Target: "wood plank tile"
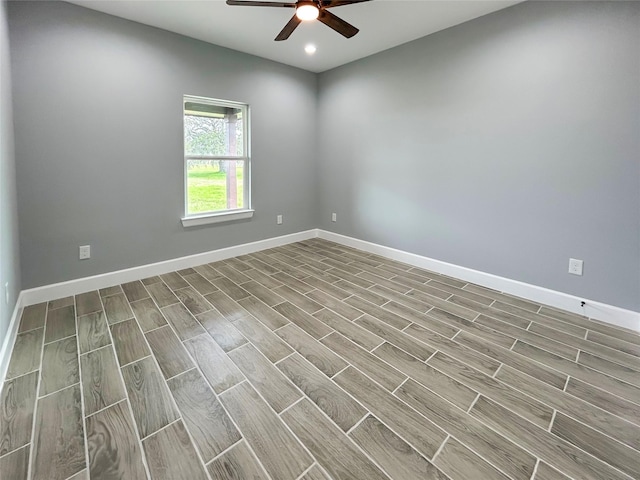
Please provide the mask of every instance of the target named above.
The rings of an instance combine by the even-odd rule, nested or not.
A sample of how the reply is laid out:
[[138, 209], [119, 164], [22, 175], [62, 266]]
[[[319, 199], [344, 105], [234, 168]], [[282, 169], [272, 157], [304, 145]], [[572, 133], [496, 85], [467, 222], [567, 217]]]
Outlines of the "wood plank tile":
[[111, 344], [111, 339], [107, 325], [105, 314], [101, 311], [78, 317], [77, 321], [78, 337], [78, 342], [80, 350], [80, 355], [102, 347]]
[[540, 461], [537, 468], [534, 480], [570, 480], [569, 477], [562, 474], [545, 463]]
[[347, 363], [325, 346], [320, 343], [297, 326], [290, 324], [276, 331], [277, 335], [285, 341], [312, 364], [326, 375], [330, 377], [346, 367]]
[[70, 477], [66, 480], [89, 480], [89, 474], [87, 470], [88, 469], [85, 469]]
[[448, 312], [443, 311], [437, 308], [435, 308], [429, 311], [429, 315], [442, 321], [450, 325], [455, 328], [466, 331], [474, 335], [507, 349], [511, 347], [515, 342], [515, 338], [509, 335], [502, 333], [496, 329], [491, 328], [477, 322], [464, 319]]
[[605, 478], [613, 480], [627, 478], [627, 476], [589, 455], [567, 442], [544, 430], [539, 428], [482, 396], [476, 403], [472, 409], [471, 414], [496, 430], [524, 447], [542, 460], [553, 465], [564, 473], [577, 478]]
[[439, 479], [444, 480], [449, 478], [441, 472], [403, 440], [390, 430], [376, 418], [370, 415], [348, 435], [393, 478], [408, 480]]
[[48, 309], [51, 310], [62, 307], [74, 305], [75, 299], [74, 301], [74, 296], [69, 296], [67, 297], [61, 298], [49, 301], [48, 304]]
[[570, 377], [566, 388], [566, 392], [601, 408], [640, 426], [640, 405], [630, 402], [619, 397], [594, 386]]
[[[513, 350], [507, 350], [497, 346], [494, 346], [482, 341], [476, 337], [465, 332], [461, 332], [456, 338], [457, 342], [484, 354], [498, 361], [511, 366], [519, 370], [559, 389], [563, 388], [566, 382], [566, 375], [536, 362], [532, 355], [517, 354], [513, 352], [518, 352], [517, 346], [520, 342], [519, 340]], [[553, 356], [557, 358], [562, 357]]]
[[[233, 322], [248, 315], [249, 313], [245, 308], [224, 293], [220, 291], [205, 296], [206, 299], [229, 321]], [[255, 297], [247, 297], [251, 299]]]
[[319, 339], [332, 332], [332, 329], [325, 324], [321, 322], [311, 315], [289, 302], [285, 302], [274, 307], [275, 310], [281, 314], [291, 322], [295, 324], [313, 337]]
[[323, 375], [307, 361], [295, 353], [278, 364], [278, 368], [342, 429], [346, 432], [356, 424], [367, 413], [365, 409]]
[[551, 431], [553, 433], [574, 445], [628, 474], [634, 478], [640, 478], [640, 471], [639, 452], [610, 438], [599, 432], [559, 412], [555, 416]]
[[267, 475], [262, 469], [257, 460], [243, 441], [239, 443], [212, 462], [207, 467], [209, 473], [213, 480], [267, 480]]
[[[467, 385], [482, 394], [491, 398], [539, 426], [546, 428], [550, 425], [552, 414], [552, 409], [535, 399], [521, 393], [516, 387], [512, 388], [450, 357], [442, 352], [438, 352], [430, 359], [428, 363], [451, 377]], [[560, 393], [558, 390], [534, 379], [526, 375], [521, 375]], [[511, 367], [504, 366], [500, 370], [509, 369]]]
[[[195, 271], [208, 281], [211, 282], [216, 279], [222, 276], [213, 268], [209, 265], [205, 264], [206, 265], [202, 265], [194, 267]], [[218, 288], [214, 286], [217, 289]]]
[[587, 334], [587, 340], [604, 345], [628, 354], [636, 356], [640, 356], [640, 346], [629, 342], [596, 332], [589, 331]]
[[[568, 359], [573, 360], [577, 357], [577, 349], [572, 347], [567, 344], [554, 340], [559, 338], [557, 336], [553, 336], [554, 339], [548, 338], [537, 333], [533, 326], [534, 324], [526, 330], [517, 327], [484, 315], [480, 315], [475, 322], [506, 333], [518, 339], [556, 354]], [[572, 338], [577, 338], [568, 334], [550, 329], [560, 335], [565, 335]]]
[[349, 321], [330, 310], [323, 309], [312, 315], [347, 338], [357, 344], [369, 351], [383, 343], [383, 339], [359, 326]]
[[182, 422], [178, 421], [142, 441], [148, 463], [150, 475], [153, 480], [169, 479], [198, 480], [207, 480], [207, 476], [198, 458], [194, 447]]
[[188, 429], [205, 463], [208, 462], [242, 438], [238, 431], [205, 380], [195, 368], [172, 379], [167, 382]]
[[[160, 275], [160, 277], [165, 284], [172, 290], [188, 287], [188, 283], [183, 279], [181, 275], [176, 272], [171, 272], [169, 273]], [[151, 289], [148, 290], [151, 292]], [[163, 306], [159, 304], [159, 306]]]
[[460, 329], [450, 325], [427, 314], [423, 314], [403, 305], [393, 301], [388, 301], [382, 308], [398, 315], [413, 323], [415, 323], [446, 337], [451, 338], [457, 334]]
[[478, 303], [489, 305], [495, 300], [482, 295], [480, 295], [463, 288], [455, 287], [439, 281], [435, 280], [431, 280], [428, 285], [436, 288], [448, 293], [461, 297], [465, 297]]
[[47, 309], [47, 302], [27, 306], [23, 309], [18, 333], [20, 333], [31, 330], [44, 327]]
[[137, 428], [142, 439], [148, 436], [178, 419], [179, 415], [173, 404], [169, 390], [160, 372], [151, 357], [147, 358], [126, 366], [121, 369]]
[[636, 402], [640, 399], [640, 388], [629, 384], [590, 368], [583, 366], [524, 343], [519, 340], [512, 350], [533, 359], [540, 363], [556, 369], [578, 379], [605, 389], [609, 392], [631, 401]]
[[134, 318], [110, 326], [116, 352], [120, 365], [125, 365], [138, 360], [151, 354], [143, 335]]
[[141, 281], [134, 281], [132, 282], [125, 283], [121, 285], [121, 286], [125, 295], [129, 302], [137, 301], [142, 299], [149, 298], [149, 294]]
[[242, 284], [242, 288], [246, 290], [252, 295], [269, 306], [273, 306], [286, 300], [277, 294], [270, 289], [254, 281], [250, 281]]
[[35, 434], [34, 438], [31, 470], [33, 480], [63, 480], [86, 468], [83, 422], [81, 407], [80, 386], [76, 385], [42, 398], [38, 401]]
[[[33, 372], [4, 382], [0, 398], [0, 457], [24, 445], [28, 444], [31, 440], [31, 432], [37, 391], [38, 371]], [[11, 462], [18, 461], [18, 455]]]
[[186, 347], [213, 389], [217, 394], [243, 381], [244, 377], [240, 371], [219, 346], [213, 340], [207, 333], [193, 338], [184, 342]]
[[11, 356], [6, 376], [7, 380], [22, 375], [40, 368], [40, 364], [43, 342], [43, 337], [44, 329], [35, 329], [17, 335]]
[[248, 292], [234, 282], [229, 279], [225, 277], [221, 277], [212, 281], [212, 282], [216, 287], [229, 296], [232, 300], [238, 301], [251, 295]]
[[[532, 324], [528, 330], [535, 332], [543, 336], [547, 343], [551, 342], [549, 337], [557, 341], [573, 347], [574, 356], [562, 355], [574, 361], [577, 357], [577, 349], [583, 351], [636, 370], [640, 370], [640, 357], [632, 355], [623, 351], [600, 344], [587, 339], [576, 337], [551, 328], [536, 324]], [[526, 342], [554, 353], [561, 354], [545, 346], [547, 344], [538, 344], [529, 341]], [[522, 341], [528, 341], [523, 337]]]
[[640, 346], [640, 335], [631, 331], [614, 326], [590, 320], [586, 317], [568, 312], [554, 309], [546, 306], [542, 306], [539, 312], [540, 315], [552, 318], [564, 323], [581, 327], [620, 339]]
[[405, 318], [368, 302], [356, 295], [355, 295], [346, 299], [345, 302], [375, 318], [384, 322], [397, 329], [401, 330], [407, 327], [411, 322]]
[[99, 294], [101, 298], [102, 298], [113, 295], [120, 294], [124, 293], [120, 285], [115, 285], [113, 286], [100, 289], [99, 290]]
[[[585, 328], [558, 321], [549, 317], [528, 311], [511, 305], [496, 301], [490, 308], [490, 310], [500, 310], [530, 321], [551, 327], [579, 337], [584, 338], [586, 332]], [[493, 316], [490, 312], [486, 314]]]
[[235, 322], [235, 327], [265, 355], [270, 361], [275, 363], [293, 352], [293, 349], [267, 328], [250, 315]]
[[469, 408], [477, 396], [477, 392], [434, 368], [388, 343], [385, 343], [372, 352], [372, 353], [385, 361], [414, 380], [431, 389], [439, 395], [465, 411]]
[[[240, 429], [244, 437], [270, 476], [282, 480], [294, 480], [303, 473], [313, 462], [312, 458], [307, 454], [294, 435], [287, 429], [279, 418], [258, 395], [248, 382], [245, 382], [222, 394], [220, 399]], [[270, 439], [265, 443], [264, 438]]]
[[477, 369], [488, 375], [493, 375], [501, 363], [473, 349], [460, 344], [457, 341], [451, 340], [416, 324], [412, 324], [403, 331], [416, 338], [424, 343], [453, 357], [467, 364], [472, 365]]
[[464, 290], [472, 292], [494, 300], [497, 300], [503, 303], [511, 304], [515, 306], [535, 312], [539, 311], [540, 305], [520, 298], [511, 296], [497, 291], [469, 283], [463, 287]]
[[107, 320], [110, 325], [130, 319], [135, 317], [124, 294], [120, 294], [107, 297], [103, 299]]
[[261, 271], [252, 268], [252, 269], [245, 271], [244, 274], [251, 278], [255, 282], [269, 289], [272, 289], [282, 285], [282, 283], [269, 275]]
[[47, 343], [59, 340], [76, 334], [75, 315], [75, 308], [72, 306], [69, 306], [49, 311], [47, 314], [44, 343]]
[[350, 296], [350, 293], [334, 285], [319, 278], [312, 276], [310, 276], [306, 278], [305, 277], [304, 282], [310, 285], [320, 291], [330, 295], [334, 297], [339, 300], [343, 300]]
[[375, 381], [388, 390], [393, 391], [408, 377], [373, 355], [359, 347], [347, 339], [336, 333], [332, 334], [324, 338], [321, 342], [339, 355], [351, 364], [359, 369]]
[[358, 476], [368, 479], [386, 479], [384, 473], [374, 464], [346, 437], [344, 433], [327, 420], [313, 404], [305, 399], [294, 406], [281, 416], [287, 424], [314, 456], [322, 467], [336, 480], [345, 479], [352, 479], [354, 472], [358, 472]]
[[[179, 303], [179, 300], [173, 293], [165, 283], [156, 283], [145, 286], [153, 299], [160, 308]], [[184, 286], [188, 286], [188, 284], [184, 281]], [[181, 277], [180, 277], [180, 280], [185, 281]]]
[[366, 315], [353, 322], [400, 348], [423, 361], [426, 361], [429, 357], [435, 353], [435, 349], [417, 340], [413, 337], [400, 331], [377, 319], [368, 315]]
[[184, 276], [183, 278], [201, 295], [211, 294], [219, 289], [199, 273], [195, 273], [193, 274]]
[[221, 274], [226, 277], [233, 282], [237, 284], [241, 284], [249, 281], [251, 279], [239, 271], [228, 265], [222, 264], [220, 265], [216, 265], [215, 269]]
[[241, 272], [245, 272], [247, 270], [251, 269], [252, 267], [243, 262], [239, 257], [233, 257], [225, 260], [225, 264], [229, 265], [235, 269]]
[[74, 336], [45, 345], [43, 353], [41, 383], [39, 392], [39, 396], [44, 396], [72, 385], [76, 384], [80, 381], [77, 345], [76, 337]]
[[529, 479], [532, 475], [536, 461], [534, 457], [511, 441], [489, 429], [479, 421], [450, 404], [419, 384], [410, 379], [398, 389], [395, 395], [421, 413], [461, 442], [514, 479]]
[[354, 320], [362, 316], [365, 313], [345, 303], [326, 293], [319, 290], [313, 290], [305, 295], [319, 304], [329, 309], [350, 320]]
[[507, 480], [509, 478], [452, 437], [449, 437], [441, 451], [434, 460], [434, 464], [453, 479], [457, 480], [476, 479], [486, 479]]
[[130, 305], [139, 324], [143, 332], [146, 332], [153, 329], [161, 327], [167, 324], [166, 320], [152, 299], [149, 298], [134, 302], [132, 301]]
[[272, 330], [279, 328], [289, 323], [289, 320], [256, 298], [252, 297], [245, 298], [247, 299], [240, 300], [239, 304], [256, 318], [269, 328]]
[[175, 290], [174, 292], [191, 313], [194, 315], [202, 313], [212, 309], [211, 304], [204, 299], [204, 297], [197, 292], [191, 287]]
[[75, 301], [77, 309], [77, 315], [82, 316], [91, 313], [97, 312], [103, 309], [102, 303], [98, 291], [92, 291], [81, 294], [75, 296]]
[[186, 350], [178, 338], [172, 330], [170, 326], [165, 326], [149, 332], [146, 335], [147, 340], [165, 378], [170, 378], [195, 367]]
[[187, 308], [180, 303], [178, 303], [161, 309], [163, 315], [176, 332], [180, 339], [183, 341], [205, 333], [204, 328], [196, 320], [187, 309]]
[[446, 437], [446, 433], [429, 420], [421, 415], [394, 396], [377, 385], [351, 366], [334, 377], [334, 381], [361, 403], [379, 419], [397, 433], [401, 433], [403, 438], [407, 441], [420, 453], [428, 458], [432, 458]]
[[89, 467], [91, 478], [117, 478], [137, 480], [145, 480], [147, 476], [143, 465], [141, 449], [134, 428], [133, 420], [130, 411], [126, 402], [120, 402], [87, 418], [86, 422], [87, 432], [87, 440], [89, 455]]
[[278, 413], [291, 405], [296, 401], [302, 397], [301, 393], [294, 387], [288, 379], [251, 344], [247, 344], [229, 353], [228, 355], [272, 408]]
[[321, 469], [318, 465], [314, 465], [300, 480], [331, 480]]
[[209, 311], [196, 316], [196, 318], [223, 350], [227, 352], [245, 344], [247, 341], [237, 328], [216, 310], [213, 309]]
[[27, 480], [29, 460], [29, 455], [30, 447], [27, 446], [15, 451], [10, 454], [0, 458], [0, 471], [3, 475], [12, 480]]
[[293, 305], [309, 314], [311, 314], [323, 308], [320, 304], [301, 294], [290, 288], [289, 286], [284, 285], [273, 290]]
[[626, 367], [602, 358], [583, 351], [581, 351], [578, 358], [578, 363], [602, 372], [636, 386], [640, 386], [640, 371]]
[[633, 448], [640, 450], [640, 427], [624, 420], [619, 417], [572, 396], [558, 391], [552, 387], [540, 382], [509, 367], [503, 367], [495, 378], [525, 393], [542, 401], [551, 407], [572, 417], [608, 435]]
[[382, 305], [388, 301], [387, 299], [366, 289], [347, 281], [338, 279], [338, 281], [331, 284], [353, 295], [357, 295], [361, 299], [378, 306]]
[[177, 271], [178, 274], [183, 277], [187, 275], [190, 275], [196, 273], [196, 272], [193, 268], [189, 267], [186, 267], [188, 268], [181, 269]]
[[112, 347], [107, 347], [92, 351], [80, 357], [82, 373], [82, 388], [84, 397], [85, 415], [90, 415], [125, 398], [125, 392], [119, 372], [114, 353]]
[[161, 282], [163, 280], [158, 276], [150, 276], [152, 277], [148, 277], [141, 280], [144, 285], [150, 285], [152, 284]]

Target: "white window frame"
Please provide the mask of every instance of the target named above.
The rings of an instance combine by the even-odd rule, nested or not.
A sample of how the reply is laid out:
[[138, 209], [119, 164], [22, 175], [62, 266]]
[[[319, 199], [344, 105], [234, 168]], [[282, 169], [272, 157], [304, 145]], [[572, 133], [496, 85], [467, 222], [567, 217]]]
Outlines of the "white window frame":
[[[184, 216], [180, 219], [184, 227], [198, 226], [251, 218], [254, 212], [251, 206], [251, 173], [250, 150], [250, 110], [248, 104], [237, 102], [190, 95], [183, 95], [183, 139], [184, 131], [185, 105], [189, 102], [238, 109], [242, 111], [243, 133], [243, 156], [218, 156], [188, 155], [183, 144], [184, 165], [183, 169], [184, 191]], [[243, 160], [243, 208], [221, 210], [188, 215], [188, 171], [187, 166], [189, 160]]]

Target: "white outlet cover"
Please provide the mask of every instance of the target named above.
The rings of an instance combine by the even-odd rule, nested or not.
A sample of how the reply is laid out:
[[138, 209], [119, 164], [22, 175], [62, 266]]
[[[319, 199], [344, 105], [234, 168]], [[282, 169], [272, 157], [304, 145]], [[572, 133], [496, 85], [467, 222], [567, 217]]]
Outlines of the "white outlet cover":
[[84, 246], [80, 246], [79, 249], [79, 259], [89, 259], [91, 255], [90, 249], [90, 245], [86, 245]]
[[283, 216], [281, 215], [277, 215], [277, 224], [282, 224], [283, 222]]
[[569, 273], [572, 274], [581, 276], [583, 273], [583, 260], [576, 259], [570, 258], [569, 267]]

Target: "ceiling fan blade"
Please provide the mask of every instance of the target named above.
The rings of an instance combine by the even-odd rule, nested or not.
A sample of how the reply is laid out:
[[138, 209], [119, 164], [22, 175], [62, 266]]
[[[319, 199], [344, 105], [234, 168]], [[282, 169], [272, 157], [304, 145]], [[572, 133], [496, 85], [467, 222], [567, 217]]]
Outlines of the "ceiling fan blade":
[[294, 14], [290, 21], [289, 21], [275, 39], [275, 41], [280, 41], [288, 39], [289, 37], [301, 22], [301, 20]]
[[331, 28], [342, 35], [347, 38], [351, 38], [359, 32], [359, 29], [358, 29], [330, 12], [326, 10], [322, 9], [319, 14], [318, 20]]
[[330, 8], [347, 5], [371, 1], [372, 0], [322, 0], [322, 7], [325, 8]]
[[226, 0], [227, 5], [244, 6], [257, 6], [274, 7], [295, 8], [297, 3], [281, 2], [259, 1], [243, 0]]

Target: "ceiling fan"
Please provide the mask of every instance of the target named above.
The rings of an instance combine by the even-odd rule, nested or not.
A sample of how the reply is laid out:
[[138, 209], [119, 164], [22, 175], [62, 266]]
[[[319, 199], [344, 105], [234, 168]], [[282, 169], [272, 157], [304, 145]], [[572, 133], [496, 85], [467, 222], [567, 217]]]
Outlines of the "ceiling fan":
[[247, 0], [226, 0], [227, 5], [242, 6], [255, 6], [289, 8], [295, 8], [295, 13], [291, 19], [276, 37], [274, 41], [279, 41], [286, 40], [293, 32], [302, 21], [318, 20], [342, 35], [347, 38], [351, 38], [358, 33], [358, 29], [327, 10], [330, 8], [352, 4], [365, 2], [371, 0], [299, 0], [294, 3], [286, 2], [257, 1]]

